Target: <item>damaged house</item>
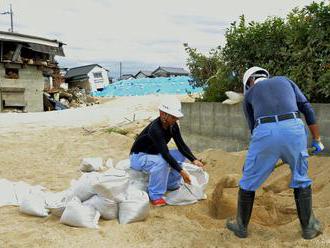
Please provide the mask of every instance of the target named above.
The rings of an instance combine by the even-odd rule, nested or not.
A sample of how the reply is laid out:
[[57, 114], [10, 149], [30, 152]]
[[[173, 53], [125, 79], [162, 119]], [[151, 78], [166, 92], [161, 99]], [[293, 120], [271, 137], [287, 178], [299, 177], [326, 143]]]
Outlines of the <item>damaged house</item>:
[[58, 69], [56, 62], [54, 59], [55, 55], [64, 56], [63, 47], [64, 43], [54, 40], [11, 32], [6, 32], [0, 31], [0, 112], [8, 110], [17, 109], [28, 112], [38, 112], [44, 110], [43, 103], [43, 93], [45, 84], [52, 85], [52, 75], [54, 70]]
[[78, 67], [70, 68], [65, 75], [65, 80], [68, 85], [68, 88], [73, 88], [77, 87], [81, 89], [85, 89], [85, 93], [89, 94], [93, 92], [101, 90], [109, 84], [108, 70], [97, 64], [92, 64]]

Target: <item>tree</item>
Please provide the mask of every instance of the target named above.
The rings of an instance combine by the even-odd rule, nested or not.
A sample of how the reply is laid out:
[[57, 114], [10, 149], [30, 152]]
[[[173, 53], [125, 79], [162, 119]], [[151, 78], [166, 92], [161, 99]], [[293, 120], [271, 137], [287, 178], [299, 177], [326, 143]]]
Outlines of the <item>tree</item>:
[[320, 3], [313, 3], [301, 9], [296, 8], [291, 11], [286, 18], [270, 17], [263, 22], [254, 22], [246, 23], [244, 15], [240, 17], [238, 22], [232, 23], [225, 33], [226, 44], [223, 48], [219, 47], [210, 51], [209, 55], [204, 55], [185, 44], [185, 49], [188, 54], [187, 64], [195, 80], [194, 85], [203, 86], [205, 90], [203, 101], [220, 101], [225, 98], [224, 92], [228, 90], [242, 91], [241, 79], [246, 69], [256, 65], [266, 68], [273, 75], [284, 75], [296, 82], [311, 102], [330, 102], [330, 4]]

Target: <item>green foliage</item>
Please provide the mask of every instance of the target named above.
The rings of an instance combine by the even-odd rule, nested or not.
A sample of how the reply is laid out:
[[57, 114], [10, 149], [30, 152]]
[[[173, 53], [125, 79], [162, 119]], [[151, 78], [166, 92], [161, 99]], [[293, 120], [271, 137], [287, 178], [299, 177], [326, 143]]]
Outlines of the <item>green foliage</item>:
[[233, 82], [232, 72], [228, 66], [226, 66], [222, 57], [222, 52], [220, 47], [211, 50], [207, 56], [200, 53], [195, 49], [189, 47], [188, 44], [184, 44], [185, 49], [189, 56], [187, 60], [187, 66], [189, 67], [190, 71], [194, 78], [192, 85], [197, 87], [204, 86], [204, 93], [202, 99], [196, 99], [199, 101], [207, 101], [211, 102], [216, 101], [222, 101], [226, 99], [225, 91], [230, 87]]
[[293, 9], [285, 19], [277, 17], [269, 17], [263, 22], [254, 22], [246, 23], [244, 16], [240, 17], [239, 21], [231, 24], [225, 33], [226, 44], [222, 49], [219, 47], [213, 50], [206, 56], [185, 44], [185, 49], [188, 54], [187, 64], [195, 80], [195, 86], [203, 86], [205, 90], [203, 98], [204, 101], [221, 101], [225, 98], [224, 92], [228, 90], [242, 91], [241, 80], [246, 69], [256, 65], [266, 68], [273, 75], [286, 75], [299, 86], [311, 102], [330, 102], [330, 8], [330, 4], [320, 3], [313, 3], [301, 9]]
[[221, 67], [222, 63], [221, 56], [221, 52], [220, 48], [214, 49], [210, 51], [208, 56], [203, 55], [194, 48], [190, 48], [186, 42], [184, 45], [186, 53], [188, 54], [187, 65], [189, 67], [190, 71], [194, 77], [195, 81], [194, 80], [193, 85], [197, 87], [202, 86], [204, 86], [204, 80], [208, 79], [217, 73], [218, 68]]

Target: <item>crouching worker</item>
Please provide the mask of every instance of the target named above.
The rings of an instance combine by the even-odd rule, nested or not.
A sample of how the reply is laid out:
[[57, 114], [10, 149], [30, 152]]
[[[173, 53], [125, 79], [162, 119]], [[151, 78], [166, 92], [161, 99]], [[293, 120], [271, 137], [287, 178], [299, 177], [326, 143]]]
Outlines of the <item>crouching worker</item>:
[[300, 118], [300, 112], [303, 113], [310, 131], [313, 139], [312, 143], [313, 153], [316, 154], [322, 151], [324, 147], [320, 139], [319, 129], [317, 125], [314, 112], [310, 104], [297, 85], [286, 77], [280, 76], [269, 78], [269, 74], [267, 70], [259, 67], [253, 67], [246, 71], [243, 78], [244, 92], [245, 97], [243, 105], [245, 114], [252, 134], [247, 155], [243, 169], [243, 175], [239, 183], [238, 202], [236, 220], [227, 221], [227, 228], [233, 232], [238, 237], [243, 238], [247, 237], [247, 229], [253, 207], [255, 192], [260, 186], [269, 176], [274, 169], [275, 165], [279, 158], [286, 162], [290, 166], [291, 174], [291, 179], [290, 186], [294, 191], [294, 196], [298, 215], [302, 230], [302, 237], [305, 239], [311, 239], [317, 236], [321, 233], [320, 223], [313, 214], [312, 205], [312, 194], [311, 185], [312, 181], [308, 176], [308, 171], [307, 132], [303, 122]]
[[[131, 149], [130, 156], [131, 168], [136, 170], [143, 171], [149, 174], [149, 179], [148, 192], [151, 203], [155, 206], [160, 206], [167, 205], [163, 197], [167, 190], [174, 190], [180, 187], [182, 179], [186, 183], [190, 184], [190, 178], [188, 173], [182, 168], [181, 163], [188, 159], [195, 165], [202, 167], [203, 163], [194, 156], [189, 148], [182, 139], [177, 121], [179, 118], [183, 117], [181, 110], [181, 103], [176, 99], [171, 99], [167, 102], [162, 102], [159, 107], [160, 115], [157, 119], [153, 120], [139, 135], [135, 141]], [[167, 145], [172, 137], [178, 149], [169, 150]]]

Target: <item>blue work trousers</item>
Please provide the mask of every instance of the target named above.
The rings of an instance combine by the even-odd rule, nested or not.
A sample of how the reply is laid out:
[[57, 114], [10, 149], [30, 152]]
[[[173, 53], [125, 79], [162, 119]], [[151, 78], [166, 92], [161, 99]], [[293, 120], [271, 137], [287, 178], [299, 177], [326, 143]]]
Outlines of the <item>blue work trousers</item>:
[[[130, 155], [131, 168], [136, 170], [145, 172], [149, 174], [149, 178], [148, 193], [151, 200], [155, 200], [161, 198], [165, 193], [168, 190], [174, 189], [179, 187], [181, 183], [182, 179], [181, 175], [175, 170], [171, 168], [169, 164], [165, 161], [161, 154], [155, 154], [157, 155], [143, 153], [139, 153]], [[174, 150], [170, 150], [170, 154], [178, 161], [179, 165], [187, 159], [176, 149], [172, 149]]]
[[250, 191], [256, 191], [259, 187], [269, 176], [274, 169], [274, 168], [279, 158], [284, 161], [290, 166], [291, 174], [290, 188], [304, 188], [310, 185], [312, 181], [308, 176], [308, 163], [307, 159], [309, 155], [307, 149], [307, 131], [302, 120], [298, 118], [287, 120], [269, 123], [259, 124], [253, 131], [245, 163], [243, 169], [243, 175], [239, 184], [242, 189]]

